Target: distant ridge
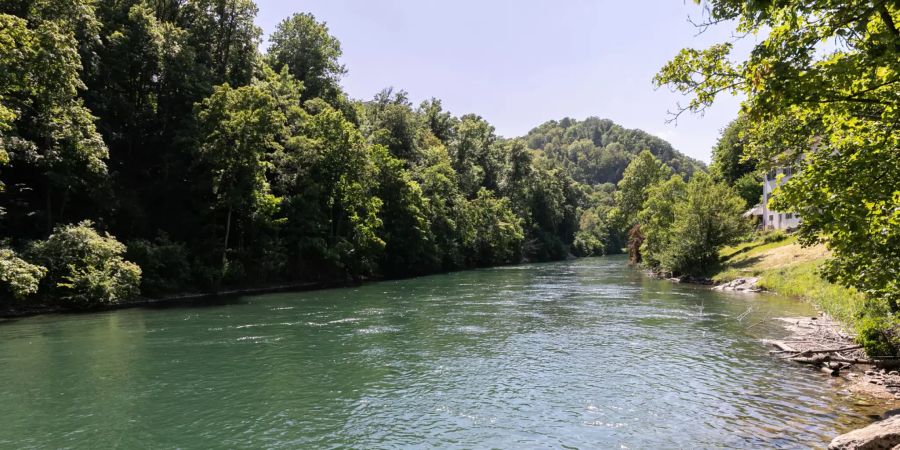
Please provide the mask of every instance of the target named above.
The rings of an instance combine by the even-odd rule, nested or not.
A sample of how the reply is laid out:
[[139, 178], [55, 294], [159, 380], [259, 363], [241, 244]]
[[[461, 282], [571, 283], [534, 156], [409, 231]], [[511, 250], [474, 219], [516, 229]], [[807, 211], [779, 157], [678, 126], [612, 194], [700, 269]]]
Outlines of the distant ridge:
[[616, 183], [621, 179], [625, 168], [634, 156], [647, 149], [656, 157], [677, 172], [688, 178], [696, 171], [706, 171], [705, 163], [689, 157], [674, 149], [669, 142], [638, 129], [627, 129], [608, 119], [589, 117], [582, 121], [569, 118], [548, 121], [534, 128], [523, 137], [530, 149], [542, 152], [550, 159], [558, 162], [567, 169], [571, 176], [578, 181], [594, 185], [606, 183]]

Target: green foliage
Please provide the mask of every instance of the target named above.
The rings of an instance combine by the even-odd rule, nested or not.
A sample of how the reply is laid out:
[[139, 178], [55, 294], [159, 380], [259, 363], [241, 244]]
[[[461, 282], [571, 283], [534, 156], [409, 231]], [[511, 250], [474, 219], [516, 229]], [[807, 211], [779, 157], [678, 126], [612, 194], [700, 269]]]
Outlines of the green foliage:
[[66, 307], [77, 308], [85, 308], [105, 304], [111, 304], [132, 298], [138, 294], [142, 270], [134, 263], [124, 260], [125, 246], [108, 234], [102, 235], [95, 231], [90, 221], [84, 221], [76, 225], [66, 225], [55, 228], [53, 232], [46, 240], [34, 243], [30, 251], [34, 260], [47, 268], [47, 274], [41, 283], [41, 291], [43, 296]]
[[703, 168], [703, 163], [687, 157], [673, 149], [668, 142], [639, 130], [628, 130], [610, 121], [591, 117], [581, 121], [567, 119], [547, 122], [530, 131], [525, 138], [529, 148], [538, 150], [564, 167], [574, 179], [580, 182], [595, 185], [605, 183], [616, 183], [620, 181], [627, 166], [642, 151], [648, 151], [675, 172], [689, 178], [694, 172]]
[[[340, 42], [310, 14], [295, 14], [278, 24], [265, 54], [259, 53], [261, 30], [254, 23], [257, 6], [250, 0], [192, 0], [181, 2], [50, 0], [0, 4], [0, 229], [11, 246], [39, 240], [28, 259], [4, 253], [4, 284], [26, 296], [78, 307], [115, 302], [133, 295], [139, 279], [137, 267], [123, 259], [121, 245], [87, 225], [53, 227], [90, 218], [129, 244], [126, 258], [143, 266], [142, 290], [149, 295], [266, 283], [414, 275], [462, 268], [619, 252], [628, 223], [640, 208], [648, 178], [665, 179], [672, 170], [687, 177], [703, 166], [677, 152], [663, 140], [598, 119], [549, 121], [522, 139], [505, 139], [479, 115], [454, 116], [435, 98], [413, 107], [405, 91], [386, 89], [367, 102], [350, 101], [338, 83], [343, 73]], [[625, 196], [613, 193], [631, 161], [637, 164], [622, 186]], [[648, 175], [638, 168], [648, 157], [658, 175]], [[48, 267], [36, 296], [39, 265]], [[625, 200], [627, 215], [616, 204], [619, 197]]]
[[617, 213], [620, 218], [623, 230], [631, 228], [637, 221], [637, 216], [649, 196], [649, 189], [654, 185], [668, 178], [672, 171], [648, 151], [643, 151], [632, 161], [624, 171], [622, 179], [617, 185], [616, 200]]
[[601, 216], [596, 210], [587, 210], [581, 213], [579, 221], [579, 229], [575, 235], [572, 249], [575, 256], [601, 256], [609, 253], [609, 238], [612, 233], [605, 216]]
[[478, 266], [487, 266], [513, 263], [518, 262], [521, 256], [521, 246], [524, 236], [521, 224], [521, 220], [512, 210], [509, 200], [505, 198], [496, 199], [491, 192], [485, 188], [481, 188], [474, 199], [470, 201], [464, 206], [461, 231], [467, 259], [472, 264]]
[[757, 161], [748, 158], [744, 151], [748, 144], [749, 135], [751, 124], [747, 116], [741, 115], [726, 126], [712, 151], [712, 162], [710, 166], [710, 172], [716, 180], [723, 181], [733, 186], [742, 178], [756, 171]]
[[738, 178], [732, 185], [735, 192], [739, 197], [743, 199], [747, 209], [761, 203], [763, 191], [762, 182], [756, 174], [752, 173], [747, 173]]
[[[80, 78], [82, 63], [79, 53], [79, 39], [91, 39], [97, 28], [92, 2], [76, 1], [61, 5], [56, 2], [37, 2], [26, 8], [22, 17], [5, 14], [13, 5], [0, 7], [0, 72], [0, 139], [3, 149], [0, 160], [11, 159], [14, 163], [6, 176], [17, 188], [9, 194], [21, 198], [12, 219], [17, 221], [13, 231], [26, 235], [40, 225], [33, 220], [42, 216], [47, 232], [62, 211], [60, 200], [81, 200], [84, 193], [106, 174], [107, 149], [94, 124], [94, 118], [77, 94], [84, 86]], [[82, 14], [71, 16], [56, 14], [66, 12], [70, 7]]]
[[383, 273], [390, 276], [412, 275], [432, 272], [440, 268], [440, 255], [435, 245], [427, 214], [427, 201], [420, 186], [404, 168], [404, 162], [391, 156], [384, 147], [377, 146], [373, 151], [378, 169], [378, 198], [384, 202], [379, 214], [383, 227], [382, 238], [385, 244], [380, 267]]
[[140, 267], [142, 274], [140, 288], [143, 295], [154, 296], [180, 291], [188, 287], [192, 281], [193, 271], [189, 259], [188, 250], [184, 244], [173, 242], [167, 236], [163, 235], [152, 241], [144, 239], [131, 241], [127, 245], [127, 250], [125, 257], [128, 261], [132, 261]]
[[784, 241], [788, 238], [787, 234], [782, 230], [774, 230], [763, 233], [765, 234], [762, 237], [762, 243], [771, 243]]
[[[685, 200], [687, 193], [687, 185], [679, 175], [673, 175], [667, 181], [653, 185], [648, 190], [648, 198], [638, 216], [642, 237], [642, 241], [639, 245], [641, 257], [639, 261], [650, 267], [658, 268], [662, 266], [664, 258], [671, 261], [671, 258], [663, 256], [673, 250], [676, 245], [676, 241], [688, 238], [676, 233], [674, 227], [676, 220], [676, 209], [679, 203]], [[671, 267], [667, 267], [663, 270], [674, 271]]]
[[857, 326], [857, 340], [865, 349], [867, 354], [873, 357], [894, 357], [900, 354], [900, 324], [896, 319], [892, 319], [888, 316], [883, 314], [867, 314], [858, 321]]
[[645, 237], [641, 250], [645, 264], [662, 271], [680, 275], [701, 275], [718, 261], [718, 252], [721, 246], [730, 243], [745, 231], [747, 225], [741, 216], [745, 202], [735, 195], [728, 185], [714, 182], [707, 174], [696, 174], [686, 185], [677, 177], [649, 189], [649, 197], [640, 215], [641, 225]]
[[302, 82], [305, 88], [304, 99], [317, 98], [334, 99], [340, 89], [337, 83], [346, 70], [338, 61], [342, 53], [340, 42], [329, 34], [326, 23], [319, 23], [311, 13], [297, 13], [279, 23], [269, 40], [271, 44], [268, 50], [269, 62], [276, 71], [286, 66], [292, 75]]
[[854, 287], [872, 299], [884, 300], [894, 312], [900, 310], [900, 190], [896, 181], [900, 179], [900, 61], [900, 7], [894, 2], [836, 2], [824, 0], [749, 3], [736, 0], [713, 0], [706, 5], [710, 23], [736, 23], [740, 35], [761, 36], [746, 60], [730, 62], [731, 43], [717, 44], [706, 50], [685, 49], [662, 69], [655, 79], [658, 84], [668, 84], [692, 97], [688, 110], [703, 111], [721, 92], [744, 93], [747, 97], [742, 109], [751, 125], [745, 155], [769, 167], [800, 162], [800, 172], [774, 196], [772, 207], [801, 215], [800, 239], [805, 244], [825, 243], [832, 252], [832, 259], [824, 268], [827, 277], [844, 285]]
[[11, 250], [6, 248], [0, 248], [0, 288], [0, 292], [6, 291], [17, 299], [24, 299], [37, 293], [38, 291], [40, 280], [46, 275], [47, 269], [41, 266], [31, 264], [17, 256], [17, 254]]

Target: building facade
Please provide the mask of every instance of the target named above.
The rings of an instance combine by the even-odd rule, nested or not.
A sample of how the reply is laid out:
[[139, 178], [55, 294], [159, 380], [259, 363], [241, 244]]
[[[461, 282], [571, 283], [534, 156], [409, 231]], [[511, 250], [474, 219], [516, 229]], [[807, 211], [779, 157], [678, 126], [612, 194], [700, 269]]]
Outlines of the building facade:
[[800, 217], [795, 213], [776, 211], [769, 208], [769, 201], [775, 189], [779, 186], [787, 182], [793, 175], [793, 170], [790, 166], [771, 170], [765, 174], [765, 178], [763, 182], [763, 193], [762, 202], [758, 210], [761, 215], [761, 224], [764, 229], [770, 229], [789, 230], [796, 229], [802, 221]]

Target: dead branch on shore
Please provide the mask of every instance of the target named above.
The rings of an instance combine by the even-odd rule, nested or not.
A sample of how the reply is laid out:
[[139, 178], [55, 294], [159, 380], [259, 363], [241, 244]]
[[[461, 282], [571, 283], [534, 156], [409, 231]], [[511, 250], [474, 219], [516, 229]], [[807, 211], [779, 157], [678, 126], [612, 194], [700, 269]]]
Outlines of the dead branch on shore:
[[854, 345], [845, 347], [833, 349], [809, 349], [801, 351], [795, 350], [788, 350], [770, 351], [769, 354], [775, 354], [794, 353], [798, 356], [809, 356], [814, 354], [827, 353], [837, 353], [854, 350], [862, 349], [864, 347], [861, 345]]

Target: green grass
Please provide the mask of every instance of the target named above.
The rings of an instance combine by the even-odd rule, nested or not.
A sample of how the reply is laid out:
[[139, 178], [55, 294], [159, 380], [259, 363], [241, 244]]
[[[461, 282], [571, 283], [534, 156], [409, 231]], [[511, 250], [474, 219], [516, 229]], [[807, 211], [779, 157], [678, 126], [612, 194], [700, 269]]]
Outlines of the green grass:
[[864, 311], [865, 299], [862, 294], [851, 288], [846, 288], [829, 282], [821, 278], [818, 272], [821, 261], [812, 261], [792, 266], [765, 270], [760, 274], [761, 278], [759, 283], [760, 287], [780, 294], [809, 300], [817, 305], [830, 316], [854, 330], [857, 321]]
[[[856, 330], [859, 318], [863, 316], [865, 305], [865, 297], [855, 290], [831, 283], [821, 277], [818, 269], [824, 261], [823, 250], [803, 249], [795, 245], [797, 241], [796, 236], [789, 236], [776, 242], [766, 242], [765, 236], [760, 236], [756, 240], [723, 248], [720, 252], [722, 263], [712, 278], [720, 283], [742, 277], [760, 277], [759, 286], [769, 291], [809, 301], [821, 308], [820, 309], [852, 330]], [[788, 257], [795, 252], [803, 256], [797, 263], [793, 263]]]
[[720, 256], [726, 261], [733, 259], [739, 259], [743, 256], [745, 258], [763, 253], [768, 250], [796, 243], [798, 239], [794, 236], [790, 236], [781, 241], [769, 242], [759, 239], [749, 242], [740, 243], [733, 246], [729, 246], [723, 247], [720, 251]]
[[717, 282], [725, 282], [741, 277], [760, 277], [758, 285], [766, 290], [779, 294], [809, 301], [843, 325], [845, 329], [856, 333], [858, 341], [865, 346], [868, 355], [895, 355], [900, 353], [900, 343], [894, 330], [900, 329], [900, 323], [892, 315], [887, 305], [868, 300], [858, 291], [829, 282], [821, 277], [819, 270], [828, 254], [823, 247], [801, 248], [794, 236], [773, 242], [767, 242], [781, 237], [763, 235], [752, 241], [723, 248], [720, 252], [722, 261], [710, 276]]

